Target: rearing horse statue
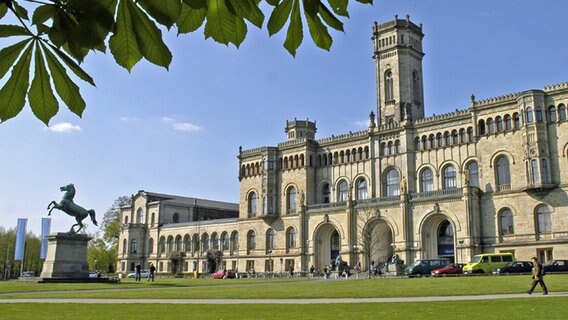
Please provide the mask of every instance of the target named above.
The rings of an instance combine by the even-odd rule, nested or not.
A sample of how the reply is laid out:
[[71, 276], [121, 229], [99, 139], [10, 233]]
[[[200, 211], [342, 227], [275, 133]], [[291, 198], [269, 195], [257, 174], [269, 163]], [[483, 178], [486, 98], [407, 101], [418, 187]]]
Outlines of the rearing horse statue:
[[[88, 216], [90, 216], [91, 220], [96, 227], [98, 225], [95, 216], [95, 211], [91, 209], [92, 210], [87, 210], [73, 202], [73, 199], [75, 195], [75, 188], [73, 184], [71, 184], [64, 186], [60, 187], [60, 190], [65, 192], [60, 203], [57, 203], [55, 200], [50, 202], [47, 208], [49, 211], [47, 216], [51, 215], [52, 209], [57, 209], [63, 211], [69, 215], [75, 217], [77, 223], [71, 226], [71, 228], [68, 234], [75, 234], [82, 230], [84, 226], [81, 222]], [[75, 226], [79, 226], [79, 229], [75, 230]]]

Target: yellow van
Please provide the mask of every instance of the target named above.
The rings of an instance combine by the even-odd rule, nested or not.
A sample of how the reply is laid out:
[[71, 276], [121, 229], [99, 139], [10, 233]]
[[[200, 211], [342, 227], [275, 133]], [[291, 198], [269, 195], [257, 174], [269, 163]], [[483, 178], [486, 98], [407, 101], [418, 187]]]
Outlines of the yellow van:
[[504, 267], [507, 263], [513, 261], [514, 257], [512, 253], [488, 253], [484, 254], [480, 254], [473, 257], [472, 261], [463, 267], [463, 274], [484, 273], [491, 273], [493, 269]]

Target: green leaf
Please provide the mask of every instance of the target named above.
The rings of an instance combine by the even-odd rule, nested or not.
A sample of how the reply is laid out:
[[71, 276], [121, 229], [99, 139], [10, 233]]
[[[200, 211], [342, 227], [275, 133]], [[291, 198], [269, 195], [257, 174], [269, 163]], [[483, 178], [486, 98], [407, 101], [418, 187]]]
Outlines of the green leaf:
[[320, 1], [322, 0], [303, 0], [303, 4], [304, 14], [307, 16], [313, 16], [317, 15], [319, 9]]
[[26, 9], [18, 4], [17, 2], [13, 1], [12, 0], [12, 4], [15, 11], [19, 17], [25, 20], [29, 20], [28, 13]]
[[364, 4], [373, 4], [373, 0], [358, 0], [356, 1]]
[[328, 0], [329, 3], [333, 11], [337, 14], [341, 16], [349, 17], [349, 15], [347, 9], [349, 0]]
[[0, 19], [2, 19], [6, 14], [8, 10], [8, 9], [7, 5], [3, 4], [0, 4]]
[[228, 0], [229, 3], [236, 13], [237, 17], [241, 17], [246, 19], [252, 23], [259, 28], [261, 28], [264, 19], [264, 15], [257, 5], [255, 0]]
[[119, 65], [130, 71], [135, 64], [142, 58], [142, 54], [139, 49], [136, 35], [134, 31], [132, 19], [128, 4], [132, 0], [120, 0], [116, 20], [115, 33], [110, 37], [109, 44], [110, 50], [116, 61]]
[[166, 26], [169, 30], [178, 18], [180, 16], [182, 4], [180, 0], [139, 0], [139, 4], [147, 11], [150, 16], [154, 18], [157, 22]]
[[63, 65], [58, 60], [54, 54], [46, 48], [44, 48], [46, 58], [56, 90], [58, 94], [71, 111], [81, 117], [86, 105], [86, 104], [82, 97], [81, 98], [79, 87], [69, 78]]
[[3, 38], [13, 36], [34, 36], [28, 30], [23, 27], [15, 25], [0, 25], [0, 38]]
[[34, 78], [32, 81], [28, 95], [29, 104], [35, 116], [47, 125], [49, 124], [49, 120], [56, 114], [59, 108], [57, 100], [52, 91], [49, 74], [48, 74], [42, 52], [39, 48], [35, 50], [35, 59], [34, 63], [35, 65]]
[[269, 32], [269, 37], [276, 33], [280, 31], [288, 20], [292, 9], [293, 0], [283, 0], [273, 11], [268, 21], [267, 28]]
[[198, 9], [207, 8], [207, 0], [183, 0], [183, 3], [194, 9]]
[[293, 8], [289, 26], [287, 32], [286, 41], [285, 39], [284, 46], [288, 52], [294, 56], [296, 55], [296, 51], [299, 46], [303, 40], [303, 26], [301, 18], [300, 10], [299, 1], [295, 0]]
[[323, 24], [318, 16], [313, 16], [306, 15], [306, 18], [308, 25], [311, 37], [316, 45], [321, 48], [329, 51], [331, 47], [332, 43], [332, 39], [327, 29]]
[[93, 80], [79, 65], [63, 52], [58, 48], [50, 44], [51, 49], [57, 54], [57, 55], [67, 66], [75, 75], [84, 81], [87, 82], [92, 85], [95, 86], [95, 84]]
[[129, 1], [128, 5], [131, 15], [134, 29], [139, 49], [143, 56], [150, 62], [168, 69], [172, 59], [172, 55], [168, 48], [163, 41], [162, 34], [155, 24], [148, 17], [142, 10], [131, 1]]
[[319, 14], [326, 24], [335, 29], [339, 31], [344, 31], [343, 24], [340, 20], [338, 20], [328, 8], [322, 3], [320, 6], [319, 10]]
[[266, 0], [267, 3], [272, 6], [277, 6], [279, 4], [280, 0]]
[[48, 20], [53, 18], [57, 13], [58, 8], [54, 5], [47, 4], [49, 5], [43, 5], [36, 8], [33, 13], [32, 18], [32, 23], [35, 25], [39, 25], [44, 23]]
[[241, 18], [236, 18], [235, 25], [235, 39], [231, 42], [238, 48], [243, 41], [245, 40], [247, 32], [247, 26], [243, 19]]
[[235, 16], [231, 14], [226, 5], [224, 0], [209, 0], [209, 5], [207, 15], [207, 20], [204, 32], [206, 38], [212, 37], [217, 42], [227, 45], [230, 43], [236, 43], [237, 37], [235, 27]]
[[182, 10], [177, 22], [176, 22], [178, 29], [178, 34], [183, 34], [192, 32], [198, 29], [204, 23], [207, 12], [207, 7], [195, 8], [188, 5], [185, 2], [182, 6]]
[[11, 46], [4, 48], [0, 51], [0, 79], [4, 77], [8, 70], [12, 67], [14, 63], [25, 47], [32, 39], [26, 39]]
[[31, 45], [29, 45], [12, 70], [11, 76], [0, 90], [0, 121], [5, 121], [17, 115], [24, 107], [26, 94], [29, 84], [30, 63], [32, 54]]

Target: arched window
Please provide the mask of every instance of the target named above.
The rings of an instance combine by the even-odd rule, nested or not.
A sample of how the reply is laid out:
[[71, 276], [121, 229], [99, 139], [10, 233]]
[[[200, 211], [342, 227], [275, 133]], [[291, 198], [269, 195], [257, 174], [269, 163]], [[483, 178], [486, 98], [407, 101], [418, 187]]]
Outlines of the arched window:
[[537, 106], [535, 110], [536, 116], [536, 121], [539, 122], [543, 122], [543, 118], [542, 109], [540, 106]]
[[248, 250], [252, 250], [256, 249], [256, 235], [254, 231], [252, 230], [250, 230], [247, 235], [247, 248]]
[[511, 181], [510, 180], [510, 174], [509, 161], [506, 156], [501, 156], [497, 159], [496, 172], [496, 176], [497, 180], [496, 183], [499, 191], [509, 190]]
[[367, 199], [367, 183], [365, 179], [363, 178], [361, 178], [357, 180], [356, 185], [357, 199], [359, 200], [363, 200]]
[[149, 238], [148, 251], [149, 254], [153, 254], [154, 252], [154, 240], [153, 238]]
[[221, 236], [221, 241], [222, 245], [221, 247], [222, 251], [228, 251], [230, 247], [230, 243], [229, 236], [227, 232], [223, 232]]
[[513, 214], [512, 213], [509, 209], [505, 209], [500, 213], [499, 218], [500, 229], [501, 235], [510, 235], [514, 234]]
[[503, 120], [499, 115], [498, 118], [497, 116], [495, 120], [496, 122], [496, 128], [497, 132], [502, 132], [504, 131], [503, 124]]
[[173, 215], [172, 219], [173, 221], [173, 223], [179, 223], [179, 215], [176, 211]]
[[484, 135], [486, 131], [485, 128], [485, 121], [482, 119], [478, 121], [478, 134], [480, 135]]
[[505, 131], [509, 131], [513, 129], [513, 125], [511, 116], [507, 114], [504, 118], [505, 126]]
[[295, 213], [296, 211], [296, 197], [297, 195], [296, 188], [292, 186], [292, 187], [289, 188], [287, 194], [287, 204], [288, 208], [287, 212], [290, 213]]
[[126, 254], [127, 252], [127, 240], [125, 239], [123, 239], [122, 248], [122, 254]]
[[547, 160], [545, 159], [541, 159], [541, 182], [543, 183], [547, 183], [549, 182], [548, 175], [548, 169]]
[[124, 224], [128, 224], [129, 218], [128, 220], [128, 216], [124, 216]]
[[155, 214], [153, 211], [151, 214], [151, 226], [153, 226], [155, 222]]
[[211, 246], [213, 250], [219, 250], [219, 238], [217, 233], [215, 231], [211, 236]]
[[338, 185], [338, 191], [337, 198], [337, 202], [342, 202], [347, 201], [348, 195], [348, 184], [345, 180], [341, 180]]
[[389, 155], [393, 155], [395, 154], [394, 149], [394, 145], [392, 141], [389, 141], [388, 144], [388, 149]]
[[325, 203], [330, 203], [330, 187], [328, 183], [324, 183], [322, 187], [322, 202]]
[[417, 137], [415, 139], [415, 147], [416, 151], [421, 150], [420, 139], [421, 138]]
[[196, 232], [192, 237], [192, 254], [195, 254], [200, 251], [200, 239], [198, 234]]
[[552, 231], [552, 224], [551, 213], [548, 207], [544, 205], [542, 205], [537, 208], [537, 222], [538, 226], [537, 231], [538, 229], [539, 234], [547, 233], [551, 233]]
[[513, 115], [514, 129], [516, 129], [520, 128], [521, 124], [521, 122], [520, 115], [518, 113], [514, 113]]
[[181, 235], [177, 235], [175, 239], [175, 248], [174, 250], [178, 252], [181, 252], [182, 246], [182, 239]]
[[556, 106], [552, 105], [548, 107], [548, 120], [550, 123], [554, 123], [557, 122]]
[[168, 252], [168, 253], [172, 251], [173, 251], [174, 247], [174, 240], [173, 236], [168, 236], [167, 241], [167, 248], [166, 252]]
[[444, 183], [443, 188], [446, 189], [457, 188], [456, 169], [451, 165], [447, 165], [449, 166], [446, 166], [443, 172], [444, 176]]
[[566, 106], [564, 104], [560, 104], [558, 107], [559, 122], [560, 121], [565, 121], [567, 118]]
[[388, 102], [394, 100], [393, 78], [391, 70], [387, 70], [385, 73], [385, 82], [384, 80], [385, 86], [385, 101]]
[[450, 134], [447, 130], [445, 133], [444, 131], [444, 137], [445, 143], [444, 141], [444, 146], [446, 146], [446, 147], [451, 145], [451, 139]]
[[191, 238], [189, 234], [186, 234], [184, 237], [183, 246], [182, 251], [185, 252], [190, 252], [191, 250]]
[[382, 143], [381, 144], [381, 155], [383, 156], [387, 156], [388, 154], [387, 144], [384, 142]]
[[469, 163], [467, 168], [469, 176], [469, 185], [472, 186], [479, 187], [479, 174], [478, 165], [476, 162], [473, 162]]
[[163, 236], [159, 239], [159, 243], [158, 254], [164, 254], [166, 251], [166, 241], [164, 236]]
[[271, 229], [267, 230], [266, 239], [266, 251], [275, 249], [276, 239], [276, 232], [273, 230], [275, 229], [269, 228]]
[[462, 128], [462, 130], [461, 128], [459, 132], [460, 134], [460, 143], [465, 143], [469, 142], [467, 140], [466, 130]]
[[231, 243], [230, 245], [231, 255], [233, 255], [238, 252], [240, 248], [239, 241], [239, 235], [237, 231], [233, 231], [231, 234]]
[[540, 181], [539, 176], [539, 169], [538, 162], [536, 159], [532, 159], [534, 160], [531, 160], [531, 172], [532, 184], [536, 184]]
[[432, 135], [429, 135], [429, 147], [432, 148], [436, 148], [435, 138], [434, 134], [430, 134]]
[[249, 193], [248, 202], [248, 212], [250, 217], [254, 217], [256, 216], [257, 208], [257, 196], [255, 192], [251, 192]]
[[532, 108], [530, 106], [526, 108], [525, 113], [526, 123], [532, 123], [534, 121]]
[[286, 237], [286, 241], [287, 249], [288, 250], [292, 248], [295, 248], [297, 244], [296, 233], [295, 229], [291, 227], [287, 229]]
[[431, 169], [427, 168], [422, 171], [420, 176], [421, 178], [421, 192], [429, 192], [434, 190], [434, 186], [433, 173]]
[[453, 130], [452, 133], [452, 144], [454, 145], [458, 145], [459, 143], [458, 135], [458, 131], [457, 130]]
[[396, 196], [400, 195], [400, 177], [398, 171], [394, 169], [390, 169], [386, 174], [385, 188], [386, 190], [386, 196]]
[[138, 224], [142, 223], [143, 219], [143, 212], [142, 208], [138, 208], [136, 216], [136, 222], [134, 222]]
[[474, 142], [474, 136], [473, 129], [472, 127], [468, 127], [467, 130], [468, 142], [470, 143]]
[[208, 234], [206, 233], [205, 232], [202, 236], [202, 242], [201, 240], [202, 248], [202, 252], [205, 252], [209, 250], [210, 246], [210, 239]]
[[437, 147], [439, 148], [443, 146], [443, 138], [441, 133], [437, 133], [436, 138], [437, 143]]
[[488, 118], [490, 119], [487, 119], [487, 123], [488, 133], [491, 134], [495, 133], [495, 127], [494, 122], [492, 118]]

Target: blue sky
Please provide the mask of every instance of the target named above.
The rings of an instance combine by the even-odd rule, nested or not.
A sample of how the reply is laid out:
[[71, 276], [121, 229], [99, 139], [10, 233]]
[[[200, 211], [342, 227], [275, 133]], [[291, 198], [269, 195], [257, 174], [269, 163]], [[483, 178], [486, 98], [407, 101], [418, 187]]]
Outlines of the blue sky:
[[[143, 190], [233, 202], [239, 201], [237, 148], [247, 149], [274, 145], [285, 140], [284, 129], [286, 121], [295, 118], [317, 120], [317, 139], [367, 128], [368, 113], [376, 107], [375, 80], [372, 56], [371, 27], [374, 21], [382, 22], [409, 14], [413, 22], [423, 24], [425, 105], [427, 116], [467, 108], [471, 93], [481, 99], [532, 89], [541, 89], [546, 85], [568, 81], [568, 2], [559, 0], [522, 1], [376, 0], [374, 7], [353, 2], [350, 6], [351, 18], [345, 21], [345, 33], [333, 33], [334, 43], [331, 52], [320, 50], [309, 41], [307, 32], [295, 59], [282, 48], [284, 33], [269, 37], [266, 30], [249, 29], [248, 37], [238, 50], [204, 39], [201, 28], [195, 33], [178, 37], [172, 31], [165, 36], [174, 57], [169, 72], [143, 61], [130, 73], [115, 64], [111, 55], [97, 53], [89, 56], [82, 67], [95, 78], [96, 88], [83, 84], [81, 91], [88, 105], [83, 117], [79, 118], [63, 107], [48, 128], [33, 116], [28, 107], [16, 118], [0, 124], [0, 226], [14, 228], [18, 218], [28, 218], [28, 229], [39, 235], [41, 217], [46, 216], [48, 202], [61, 199], [60, 186], [73, 182], [78, 190], [74, 201], [88, 209], [95, 209], [99, 221], [117, 197]], [[66, 232], [74, 220], [54, 209], [52, 232]], [[87, 231], [96, 232], [96, 227], [90, 226]]]

